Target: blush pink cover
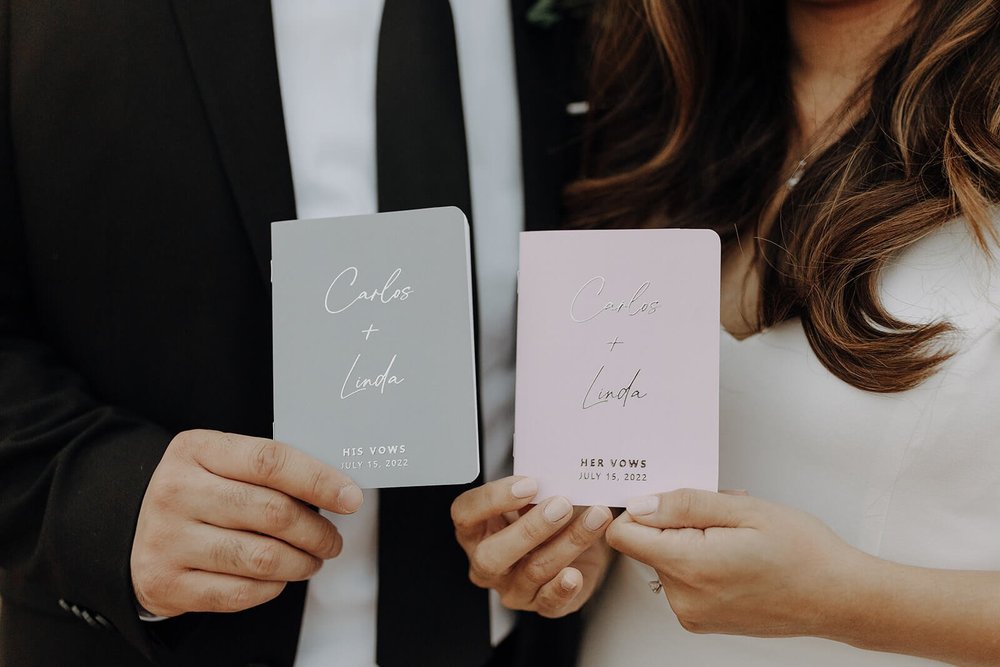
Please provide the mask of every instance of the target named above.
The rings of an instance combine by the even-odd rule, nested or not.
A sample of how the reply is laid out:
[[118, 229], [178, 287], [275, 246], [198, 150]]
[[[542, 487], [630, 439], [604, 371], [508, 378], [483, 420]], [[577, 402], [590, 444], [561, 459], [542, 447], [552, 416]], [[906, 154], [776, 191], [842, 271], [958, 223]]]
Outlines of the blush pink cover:
[[624, 506], [628, 498], [685, 487], [718, 490], [718, 444], [720, 239], [712, 230], [656, 229], [531, 232], [521, 233], [518, 302], [514, 473], [539, 480], [539, 499], [562, 494], [578, 505]]

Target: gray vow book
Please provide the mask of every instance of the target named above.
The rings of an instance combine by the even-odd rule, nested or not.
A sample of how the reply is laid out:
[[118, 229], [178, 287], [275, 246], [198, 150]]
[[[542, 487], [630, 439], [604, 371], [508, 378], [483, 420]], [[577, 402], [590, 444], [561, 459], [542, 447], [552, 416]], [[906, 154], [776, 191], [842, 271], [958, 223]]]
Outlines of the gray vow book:
[[372, 488], [466, 483], [479, 473], [478, 428], [473, 336], [469, 227], [461, 210], [448, 207], [338, 218], [276, 222], [272, 224], [273, 349], [274, 377], [274, 437], [346, 472], [363, 488]]

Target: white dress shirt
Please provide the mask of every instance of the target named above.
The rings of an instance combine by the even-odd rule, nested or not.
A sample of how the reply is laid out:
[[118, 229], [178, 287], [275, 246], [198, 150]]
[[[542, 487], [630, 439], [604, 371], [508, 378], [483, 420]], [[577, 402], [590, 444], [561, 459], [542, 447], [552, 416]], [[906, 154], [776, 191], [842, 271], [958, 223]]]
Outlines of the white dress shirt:
[[[484, 470], [489, 480], [509, 474], [511, 442], [513, 429], [514, 329], [518, 233], [524, 226], [517, 99], [509, 5], [505, 0], [452, 0], [458, 51], [470, 169], [474, 247], [477, 273], [480, 408], [483, 420]], [[302, 219], [370, 213], [377, 211], [375, 148], [375, 76], [382, 0], [272, 0], [278, 68], [298, 217]], [[296, 666], [366, 666], [375, 664], [377, 597], [377, 492], [367, 490], [363, 507], [350, 518], [327, 514], [344, 536], [344, 550], [310, 581], [296, 662]], [[496, 644], [512, 627], [512, 616], [491, 593], [491, 634]], [[440, 602], [428, 600], [428, 614]]]

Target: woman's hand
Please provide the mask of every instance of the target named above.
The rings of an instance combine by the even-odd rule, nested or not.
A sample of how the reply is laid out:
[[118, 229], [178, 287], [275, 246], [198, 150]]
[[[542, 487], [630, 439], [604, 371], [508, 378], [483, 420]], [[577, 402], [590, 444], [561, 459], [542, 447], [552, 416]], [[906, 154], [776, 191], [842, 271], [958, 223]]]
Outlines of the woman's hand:
[[838, 624], [845, 622], [839, 611], [850, 607], [854, 593], [849, 583], [877, 560], [847, 545], [817, 518], [800, 511], [743, 495], [728, 495], [688, 489], [634, 499], [606, 533], [611, 547], [655, 568], [670, 605], [684, 628], [692, 632], [769, 636], [815, 635], [826, 636], [839, 635]]
[[589, 598], [605, 574], [611, 554], [602, 538], [612, 518], [609, 508], [596, 506], [576, 512], [567, 499], [560, 497], [550, 498], [527, 510], [537, 493], [537, 483], [532, 478], [508, 477], [465, 492], [453, 502], [452, 515], [458, 540], [470, 559], [470, 580], [480, 587], [498, 590], [504, 605], [512, 609], [531, 610], [547, 617], [559, 617], [578, 610]]
[[736, 634], [765, 637], [807, 635], [833, 639], [865, 649], [913, 655], [961, 665], [999, 665], [1000, 654], [1000, 572], [939, 570], [908, 566], [876, 558], [851, 547], [815, 517], [792, 508], [745, 496], [683, 490], [633, 500], [625, 513], [607, 529], [607, 540], [613, 548], [654, 567], [669, 603], [685, 629], [698, 633]]

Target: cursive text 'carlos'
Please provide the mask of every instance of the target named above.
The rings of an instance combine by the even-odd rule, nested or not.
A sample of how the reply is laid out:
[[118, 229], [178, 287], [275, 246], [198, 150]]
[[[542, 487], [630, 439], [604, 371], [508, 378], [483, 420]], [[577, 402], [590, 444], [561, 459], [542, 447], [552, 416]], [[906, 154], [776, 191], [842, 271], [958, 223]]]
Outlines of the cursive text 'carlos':
[[[361, 290], [356, 293], [348, 288], [353, 287], [358, 278], [359, 273], [357, 267], [351, 266], [341, 271], [329, 286], [325, 296], [324, 305], [327, 312], [331, 314], [338, 314], [343, 312], [359, 301], [378, 302], [388, 304], [397, 300], [401, 302], [406, 300], [413, 292], [413, 288], [409, 285], [398, 287], [394, 287], [402, 272], [402, 268], [396, 268], [388, 278], [384, 281], [383, 286], [368, 290]], [[349, 283], [345, 278], [350, 275]]]

